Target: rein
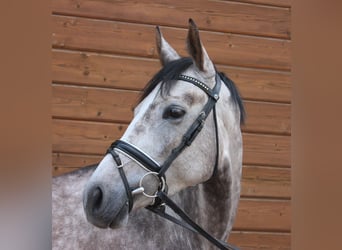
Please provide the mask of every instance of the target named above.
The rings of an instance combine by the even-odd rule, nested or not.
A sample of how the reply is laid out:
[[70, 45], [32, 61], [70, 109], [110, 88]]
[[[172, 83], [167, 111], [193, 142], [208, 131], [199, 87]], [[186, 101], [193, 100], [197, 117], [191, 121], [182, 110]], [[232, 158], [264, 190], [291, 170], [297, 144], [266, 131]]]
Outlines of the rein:
[[[219, 143], [216, 110], [215, 105], [218, 99], [221, 86], [220, 76], [216, 73], [216, 83], [213, 89], [209, 88], [206, 84], [192, 77], [180, 74], [176, 80], [180, 80], [188, 82], [202, 89], [209, 97], [207, 102], [196, 119], [183, 136], [179, 145], [173, 149], [171, 153], [161, 166], [152, 158], [140, 149], [133, 145], [122, 140], [118, 140], [112, 143], [106, 153], [111, 154], [116, 164], [125, 188], [128, 200], [129, 213], [133, 206], [133, 195], [141, 193], [146, 196], [154, 199], [153, 204], [145, 208], [164, 218], [173, 222], [189, 230], [200, 234], [220, 249], [227, 250], [238, 250], [238, 248], [213, 237], [197, 224], [180, 208], [167, 196], [167, 185], [165, 173], [171, 165], [174, 160], [180, 155], [185, 148], [190, 146], [202, 129], [207, 118], [211, 111], [213, 111], [213, 117], [215, 126], [216, 154], [213, 176], [217, 170], [219, 151]], [[138, 188], [131, 188], [126, 177], [120, 157], [116, 151], [120, 152], [130, 158], [148, 172], [141, 178]], [[144, 177], [151, 175], [159, 180], [159, 186], [156, 194], [150, 194], [146, 193], [142, 184]], [[183, 220], [180, 220], [166, 213], [165, 208], [167, 205], [172, 210]]]

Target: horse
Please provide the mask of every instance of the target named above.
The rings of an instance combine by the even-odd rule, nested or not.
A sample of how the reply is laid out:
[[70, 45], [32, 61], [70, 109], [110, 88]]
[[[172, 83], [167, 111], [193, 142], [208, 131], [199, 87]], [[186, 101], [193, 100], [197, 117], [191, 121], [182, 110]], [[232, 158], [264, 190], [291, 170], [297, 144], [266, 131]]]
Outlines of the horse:
[[[194, 233], [199, 231], [193, 226], [180, 221], [185, 218], [176, 209], [181, 210], [205, 231], [221, 242], [227, 240], [233, 225], [240, 197], [240, 184], [242, 164], [242, 138], [240, 125], [244, 122], [245, 112], [242, 99], [235, 84], [223, 72], [218, 72], [201, 42], [198, 29], [194, 21], [189, 19], [187, 42], [188, 57], [181, 57], [164, 38], [159, 27], [156, 27], [156, 46], [162, 67], [146, 86], [137, 105], [134, 109], [134, 117], [121, 138], [110, 146], [104, 157], [97, 166], [90, 166], [53, 178], [52, 189], [52, 249], [146, 249], [153, 250], [168, 249], [217, 249], [215, 245], [202, 235]], [[170, 208], [172, 204], [177, 204], [178, 208]]]

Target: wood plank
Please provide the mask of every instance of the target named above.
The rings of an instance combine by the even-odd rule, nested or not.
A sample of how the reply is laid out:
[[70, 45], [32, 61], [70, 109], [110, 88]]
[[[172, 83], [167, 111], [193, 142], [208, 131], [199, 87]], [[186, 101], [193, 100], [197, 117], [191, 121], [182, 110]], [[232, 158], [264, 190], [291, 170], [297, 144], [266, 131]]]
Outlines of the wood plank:
[[52, 156], [52, 164], [53, 168], [65, 168], [76, 169], [87, 166], [99, 163], [102, 159], [104, 157], [104, 153], [103, 155], [89, 155], [73, 154], [57, 153], [53, 153]]
[[279, 104], [262, 102], [246, 101], [244, 103], [246, 110], [247, 115], [246, 124], [242, 126], [242, 130], [248, 132], [266, 133], [291, 134], [291, 106], [287, 104]]
[[[63, 85], [54, 85], [52, 89], [52, 115], [54, 116], [72, 119], [82, 119], [98, 121], [108, 121], [129, 123], [133, 117], [133, 108], [137, 103], [140, 94], [137, 92], [109, 89], [104, 89], [89, 87], [83, 87]], [[290, 134], [290, 105], [284, 104], [277, 104], [249, 101], [245, 101], [247, 116], [246, 125], [242, 127], [244, 131], [260, 132], [282, 134]]]
[[[127, 126], [124, 124], [76, 121], [53, 119], [52, 126], [52, 132], [53, 152], [62, 152], [88, 154], [103, 154], [111, 142], [121, 137]], [[290, 136], [266, 135], [262, 135], [243, 133], [244, 147], [244, 164], [253, 165], [280, 166], [290, 167]]]
[[281, 7], [290, 8], [291, 6], [291, 0], [223, 0], [226, 1], [231, 1], [244, 3], [257, 4], [267, 5], [272, 6]]
[[88, 87], [66, 86], [54, 85], [52, 88], [52, 115], [72, 119], [84, 119], [100, 121], [111, 121], [128, 123], [132, 120], [133, 114], [133, 108], [136, 104], [139, 96], [139, 92], [107, 89], [103, 89]]
[[[285, 169], [257, 166], [243, 166], [241, 185], [241, 197], [268, 198], [285, 198], [287, 199], [291, 197], [290, 184], [290, 169]], [[102, 160], [103, 155], [87, 155], [63, 153], [53, 153], [52, 162], [54, 176], [71, 171], [86, 166], [96, 164]]]
[[81, 168], [69, 168], [57, 167], [53, 167], [52, 172], [52, 176], [58, 176], [72, 172], [77, 170]]
[[249, 165], [259, 165], [274, 166], [289, 167], [291, 166], [290, 149], [291, 141], [291, 137], [289, 136], [267, 135], [257, 134], [243, 133], [243, 142], [244, 146], [243, 151], [243, 160], [244, 164]]
[[127, 127], [127, 125], [112, 123], [84, 122], [86, 121], [71, 121], [65, 120], [53, 119], [52, 124], [52, 132], [53, 152], [63, 152], [87, 154], [104, 154], [109, 146], [114, 140], [119, 139]]
[[290, 74], [285, 72], [279, 72], [260, 70], [245, 69], [241, 68], [224, 66], [218, 65], [218, 69], [229, 74], [226, 74], [233, 80], [238, 87], [241, 94], [244, 99], [263, 101], [276, 102], [280, 102], [291, 103], [291, 95], [292, 91], [291, 86]]
[[271, 231], [286, 232], [290, 232], [291, 228], [291, 201], [262, 200], [256, 199], [255, 200], [242, 198], [239, 203], [237, 215], [235, 220], [233, 229], [241, 231], [245, 230], [252, 231]]
[[289, 199], [291, 196], [291, 170], [284, 168], [277, 168], [258, 166], [243, 166], [242, 172], [241, 187], [241, 197], [254, 197], [277, 198]]
[[[53, 81], [75, 84], [104, 87], [138, 90], [142, 90], [146, 84], [160, 68], [159, 60], [155, 59], [128, 57], [94, 53], [69, 51], [52, 50], [52, 77]], [[276, 72], [261, 70], [256, 70], [217, 65], [219, 70], [225, 72], [237, 85], [242, 95], [245, 99], [262, 100], [280, 102], [290, 102], [291, 98], [291, 93], [290, 74], [282, 72]]]
[[115, 55], [91, 53], [87, 52], [80, 52], [53, 50], [52, 53], [52, 77], [53, 81], [94, 86], [127, 89], [142, 90], [147, 83], [160, 68], [159, 60], [155, 59], [128, 57], [117, 56]]
[[290, 34], [290, 10], [282, 8], [272, 8], [265, 6], [240, 4], [235, 2], [213, 1], [200, 1], [197, 5], [188, 1], [176, 0], [170, 1], [156, 0], [134, 1], [112, 1], [100, 0], [95, 2], [88, 0], [77, 1], [69, 0], [52, 0], [52, 8], [54, 13], [64, 14], [76, 16], [83, 16], [111, 20], [116, 20], [128, 22], [135, 22], [186, 28], [189, 17], [194, 18], [200, 29], [224, 32], [241, 33], [251, 35], [256, 35], [276, 37], [289, 38]]
[[239, 247], [240, 249], [247, 250], [291, 250], [291, 237], [289, 233], [282, 233], [260, 232], [251, 232], [237, 231], [233, 231], [230, 235], [228, 242]]
[[[155, 27], [151, 25], [132, 24], [113, 21], [102, 21], [76, 17], [52, 16], [52, 43], [54, 48], [73, 49], [126, 55], [158, 58], [155, 46]], [[202, 31], [201, 36], [203, 42], [209, 54], [215, 63], [238, 66], [286, 70], [290, 70], [290, 41], [286, 40], [271, 39], [214, 32]], [[185, 41], [187, 30], [175, 28], [163, 27], [162, 29], [167, 39], [182, 56], [187, 55], [185, 47]]]
[[84, 167], [92, 165], [97, 164], [103, 159], [104, 154], [102, 155], [89, 155], [73, 154], [57, 153], [53, 153], [52, 156], [52, 176], [57, 176], [71, 172], [81, 168]]

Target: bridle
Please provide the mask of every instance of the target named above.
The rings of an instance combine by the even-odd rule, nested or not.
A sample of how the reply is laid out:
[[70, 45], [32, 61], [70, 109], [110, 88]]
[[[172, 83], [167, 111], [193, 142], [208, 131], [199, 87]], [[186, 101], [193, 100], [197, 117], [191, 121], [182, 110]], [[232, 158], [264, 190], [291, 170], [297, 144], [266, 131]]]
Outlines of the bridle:
[[[215, 78], [216, 82], [214, 88], [210, 88], [204, 83], [192, 77], [185, 75], [180, 75], [174, 80], [180, 80], [188, 82], [202, 89], [209, 97], [207, 102], [195, 120], [183, 136], [180, 144], [171, 151], [171, 153], [162, 165], [158, 163], [147, 154], [135, 146], [123, 140], [117, 140], [111, 144], [106, 153], [111, 154], [117, 165], [118, 170], [124, 185], [128, 200], [129, 213], [133, 206], [133, 195], [140, 193], [154, 200], [153, 204], [146, 208], [162, 217], [201, 235], [221, 249], [238, 250], [236, 247], [213, 237], [198, 225], [181, 209], [167, 196], [167, 184], [165, 174], [172, 163], [181, 153], [185, 148], [190, 146], [203, 127], [206, 119], [212, 110], [215, 127], [216, 147], [216, 156], [213, 176], [217, 169], [219, 153], [219, 142], [217, 124], [216, 110], [215, 105], [219, 98], [219, 94], [221, 87], [221, 82], [220, 75], [216, 74]], [[123, 165], [119, 155], [116, 151], [120, 152], [130, 158], [147, 171], [140, 180], [138, 188], [130, 188], [127, 178], [123, 169]], [[145, 192], [143, 185], [143, 181], [147, 175], [151, 175], [158, 179], [159, 183], [158, 189], [155, 194], [149, 194]], [[165, 205], [170, 208], [183, 220], [180, 220], [170, 215], [165, 212]]]

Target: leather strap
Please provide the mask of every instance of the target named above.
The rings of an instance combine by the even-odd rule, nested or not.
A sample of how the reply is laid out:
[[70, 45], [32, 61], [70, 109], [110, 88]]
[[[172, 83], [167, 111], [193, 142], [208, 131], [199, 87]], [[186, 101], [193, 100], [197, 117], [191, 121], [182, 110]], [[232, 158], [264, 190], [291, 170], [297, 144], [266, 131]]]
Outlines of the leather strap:
[[[216, 103], [219, 98], [218, 92], [220, 92], [221, 84], [220, 78], [217, 73], [215, 77], [216, 83], [212, 90], [208, 87], [204, 88], [203, 86], [208, 86], [203, 83], [191, 77], [184, 78], [184, 76], [180, 75], [179, 79], [189, 82], [202, 89], [208, 94], [209, 98], [206, 104], [193, 124], [189, 128], [183, 136], [182, 140], [178, 146], [172, 150], [171, 154], [166, 160], [161, 167], [159, 174], [161, 176], [165, 175], [165, 173], [172, 163], [185, 148], [185, 147], [190, 146], [202, 129], [205, 121], [208, 116], [213, 108], [214, 108]], [[215, 170], [217, 167], [217, 161], [214, 168]], [[218, 158], [218, 147], [217, 150], [217, 154], [216, 158]], [[217, 134], [217, 125], [215, 128]], [[216, 136], [216, 140], [218, 141], [218, 136]], [[216, 124], [216, 116], [215, 119]]]
[[160, 165], [145, 153], [131, 144], [121, 140], [116, 140], [112, 145], [113, 148], [116, 148], [124, 152], [129, 155], [129, 156], [134, 158], [134, 160], [138, 162], [151, 171], [155, 172], [159, 172], [161, 167], [160, 166]]
[[225, 250], [239, 250], [239, 248], [221, 240], [217, 239], [212, 236], [196, 223], [180, 208], [164, 193], [164, 192], [160, 191], [156, 195], [162, 200], [164, 204], [173, 210], [183, 221], [180, 220], [170, 215], [165, 212], [165, 207], [164, 209], [153, 207], [148, 207], [149, 210], [164, 218], [169, 220], [193, 232], [198, 233], [204, 237], [209, 241], [215, 245], [220, 249]]
[[216, 91], [218, 90], [214, 88], [213, 90], [208, 87], [207, 85], [200, 81], [195, 78], [189, 76], [183, 75], [182, 74], [178, 76], [178, 80], [181, 80], [186, 81], [195, 85], [200, 88], [210, 97], [217, 100], [219, 96], [219, 94], [218, 96], [219, 91]]
[[113, 158], [117, 165], [118, 170], [124, 185], [126, 193], [128, 199], [129, 213], [132, 209], [133, 205], [133, 198], [132, 194], [127, 178], [123, 169], [123, 166], [121, 160], [119, 156], [115, 151], [114, 148], [109, 148], [107, 151], [107, 153], [111, 154]]

